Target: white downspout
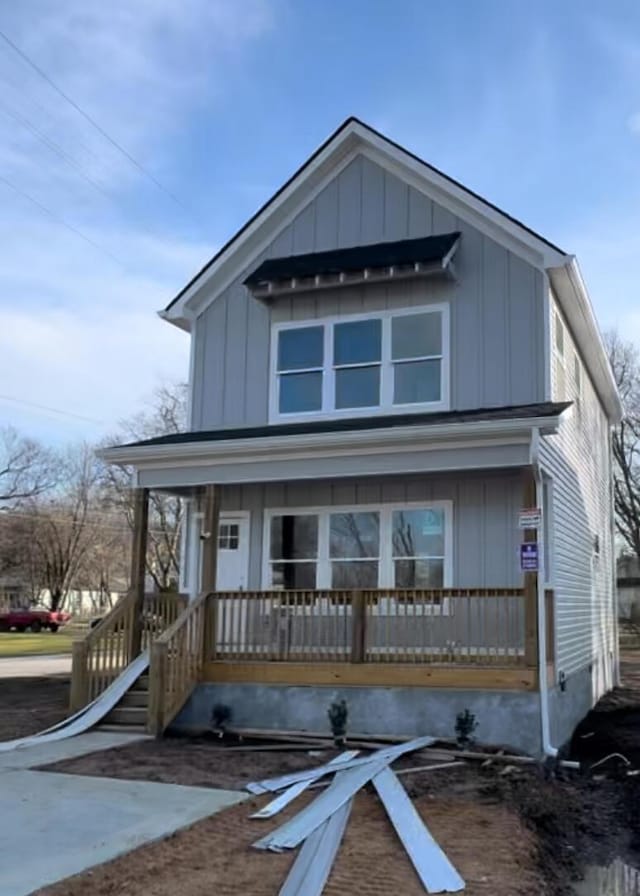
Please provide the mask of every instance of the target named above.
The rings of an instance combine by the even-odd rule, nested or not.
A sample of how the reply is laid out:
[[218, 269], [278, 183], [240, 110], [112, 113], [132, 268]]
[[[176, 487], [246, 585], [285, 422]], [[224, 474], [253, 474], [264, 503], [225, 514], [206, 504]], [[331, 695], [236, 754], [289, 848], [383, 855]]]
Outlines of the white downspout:
[[[539, 569], [537, 579], [537, 613], [538, 635], [538, 660], [542, 749], [545, 756], [556, 758], [559, 750], [551, 744], [547, 676], [546, 612], [544, 572], [544, 560], [546, 547], [544, 543], [544, 525], [538, 531], [538, 547], [541, 569]], [[543, 507], [543, 486], [542, 475], [539, 462], [539, 453], [540, 435], [539, 428], [535, 427], [533, 431], [530, 449], [530, 461], [534, 476], [536, 489], [536, 506], [542, 507], [544, 515], [548, 509]]]

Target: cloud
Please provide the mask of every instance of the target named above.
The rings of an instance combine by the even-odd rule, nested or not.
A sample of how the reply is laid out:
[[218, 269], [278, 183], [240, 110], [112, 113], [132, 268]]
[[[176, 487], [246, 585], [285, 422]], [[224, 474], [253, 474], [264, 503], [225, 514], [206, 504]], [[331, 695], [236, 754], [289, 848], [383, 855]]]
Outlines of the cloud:
[[[2, 30], [71, 98], [167, 189], [163, 192], [7, 45], [0, 40], [0, 196], [0, 393], [20, 401], [0, 400], [0, 425], [10, 422], [46, 438], [93, 437], [136, 409], [158, 380], [187, 377], [188, 337], [154, 315], [212, 254], [224, 235], [205, 235], [202, 223], [190, 216], [183, 188], [190, 180], [173, 162], [176, 141], [188, 142], [190, 129], [202, 108], [211, 116], [231, 74], [255, 43], [266, 38], [274, 27], [271, 0], [113, 0], [106, 4], [84, 0], [26, 0], [4, 10]], [[20, 402], [43, 405], [102, 422], [96, 423], [43, 412]], [[180, 195], [177, 203], [167, 193]]]

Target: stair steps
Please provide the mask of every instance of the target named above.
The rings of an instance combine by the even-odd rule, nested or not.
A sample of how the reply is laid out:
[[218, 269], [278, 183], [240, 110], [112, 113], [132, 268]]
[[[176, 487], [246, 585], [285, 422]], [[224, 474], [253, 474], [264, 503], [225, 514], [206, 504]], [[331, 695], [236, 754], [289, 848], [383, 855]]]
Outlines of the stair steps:
[[144, 733], [146, 729], [147, 717], [149, 702], [149, 677], [146, 672], [134, 684], [105, 718], [100, 728], [104, 731], [118, 731], [124, 733]]

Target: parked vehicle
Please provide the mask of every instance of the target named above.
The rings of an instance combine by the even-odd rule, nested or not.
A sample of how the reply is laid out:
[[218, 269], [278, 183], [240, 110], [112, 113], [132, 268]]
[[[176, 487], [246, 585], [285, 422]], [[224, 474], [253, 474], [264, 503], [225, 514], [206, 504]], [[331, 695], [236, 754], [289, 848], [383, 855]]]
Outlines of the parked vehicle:
[[53, 632], [57, 632], [59, 628], [67, 623], [71, 617], [69, 613], [61, 611], [54, 612], [44, 608], [21, 608], [10, 610], [0, 613], [0, 631], [33, 632], [39, 632], [44, 629]]

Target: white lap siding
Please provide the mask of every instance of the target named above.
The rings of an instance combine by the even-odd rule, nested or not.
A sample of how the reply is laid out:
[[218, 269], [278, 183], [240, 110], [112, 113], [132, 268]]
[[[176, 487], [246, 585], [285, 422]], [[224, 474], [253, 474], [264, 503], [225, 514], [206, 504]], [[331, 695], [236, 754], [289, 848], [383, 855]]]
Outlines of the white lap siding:
[[[556, 356], [553, 366], [552, 383], [554, 399], [574, 401], [573, 407], [565, 414], [558, 434], [542, 439], [541, 458], [543, 468], [552, 479], [551, 582], [555, 592], [557, 672], [567, 675], [592, 665], [593, 695], [595, 699], [612, 686], [615, 628], [613, 582], [613, 549], [611, 525], [611, 469], [607, 418], [580, 359], [576, 360], [575, 348], [566, 326], [564, 332], [564, 366]], [[556, 346], [555, 331], [558, 321], [553, 317], [552, 346]]]

